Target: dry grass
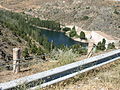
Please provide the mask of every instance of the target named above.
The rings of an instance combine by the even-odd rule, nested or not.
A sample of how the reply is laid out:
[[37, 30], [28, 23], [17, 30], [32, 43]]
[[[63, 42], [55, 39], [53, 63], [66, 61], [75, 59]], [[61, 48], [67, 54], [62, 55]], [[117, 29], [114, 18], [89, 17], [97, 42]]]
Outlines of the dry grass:
[[[117, 62], [114, 62], [110, 64], [105, 65], [101, 67], [90, 71], [76, 76], [67, 80], [61, 82], [50, 86], [42, 89], [43, 90], [120, 90], [119, 85], [120, 87], [120, 61], [115, 61]], [[5, 82], [7, 81], [16, 79], [22, 77], [30, 75], [43, 71], [51, 69], [61, 65], [64, 65], [59, 63], [59, 59], [58, 62], [52, 62], [48, 61], [44, 63], [39, 63], [29, 67], [29, 68], [22, 69], [22, 71], [18, 74], [13, 74], [12, 71], [8, 71], [0, 72], [0, 78], [4, 78], [2, 79], [0, 79], [0, 82]], [[77, 58], [77, 60], [82, 60], [83, 58], [82, 56], [81, 58]]]
[[119, 88], [120, 84], [120, 61], [115, 61], [117, 62], [114, 62], [110, 64], [105, 65], [101, 67], [90, 71], [79, 75], [72, 78], [68, 80], [61, 82], [57, 84], [52, 85], [48, 87], [41, 89], [44, 90], [49, 90], [47, 89], [52, 90], [120, 90], [120, 86]]

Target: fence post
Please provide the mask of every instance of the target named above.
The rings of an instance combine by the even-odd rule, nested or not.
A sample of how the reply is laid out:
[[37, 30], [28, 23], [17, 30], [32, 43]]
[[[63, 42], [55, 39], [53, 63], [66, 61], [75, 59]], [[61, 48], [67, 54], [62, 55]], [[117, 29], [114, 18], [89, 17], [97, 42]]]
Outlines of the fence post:
[[13, 71], [14, 73], [18, 73], [20, 70], [20, 64], [19, 66], [20, 61], [19, 60], [21, 55], [21, 51], [20, 48], [13, 48]]

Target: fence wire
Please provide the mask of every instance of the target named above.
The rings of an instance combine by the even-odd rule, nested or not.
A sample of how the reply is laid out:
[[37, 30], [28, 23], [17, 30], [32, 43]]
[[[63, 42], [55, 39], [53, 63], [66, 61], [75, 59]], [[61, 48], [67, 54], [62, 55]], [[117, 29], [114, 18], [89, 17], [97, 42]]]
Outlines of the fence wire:
[[[0, 65], [0, 70], [6, 69], [11, 70], [13, 67], [13, 65], [19, 65], [24, 67], [25, 66], [29, 66], [34, 65], [38, 63], [41, 63], [47, 61], [47, 59], [51, 56], [49, 54], [45, 54], [45, 55], [36, 56], [26, 57], [28, 58], [23, 58], [15, 60], [11, 60], [12, 62], [8, 64], [6, 64]], [[13, 64], [13, 61], [19, 61], [19, 64]], [[43, 58], [44, 58], [44, 59], [43, 60]]]
[[[50, 59], [50, 54], [44, 54], [46, 55], [35, 56], [31, 56], [26, 58], [22, 58], [14, 61], [19, 61], [20, 63], [16, 65], [20, 65], [22, 67], [34, 65], [38, 63], [41, 63], [47, 61], [47, 59]], [[1, 64], [0, 66], [0, 70], [7, 69], [7, 70], [11, 70], [11, 69], [14, 67], [12, 66], [17, 64], [13, 64], [13, 61], [15, 60], [9, 60], [12, 62], [5, 64]], [[94, 47], [96, 46], [92, 46], [90, 47]]]

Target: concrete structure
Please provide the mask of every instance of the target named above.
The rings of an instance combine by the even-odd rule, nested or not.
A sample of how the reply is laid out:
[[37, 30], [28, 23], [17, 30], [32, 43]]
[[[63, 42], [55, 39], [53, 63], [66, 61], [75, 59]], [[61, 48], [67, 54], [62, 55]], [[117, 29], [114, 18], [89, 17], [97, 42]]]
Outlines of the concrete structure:
[[120, 39], [119, 39], [115, 37], [113, 37], [104, 33], [105, 32], [97, 31], [93, 31], [92, 30], [91, 35], [89, 38], [93, 43], [98, 44], [98, 42], [102, 41], [104, 38], [106, 41], [106, 47], [107, 47], [109, 43], [115, 43], [116, 46], [119, 42], [120, 40]]
[[[88, 31], [84, 30], [80, 27], [75, 25], [67, 25], [65, 26], [71, 28], [71, 29], [75, 26], [77, 34], [80, 35], [81, 30], [82, 31], [85, 33], [87, 40], [88, 41], [84, 41], [90, 43], [98, 44], [98, 42], [102, 41], [104, 38], [106, 41], [106, 49], [109, 43], [114, 43], [116, 47], [116, 48], [120, 47], [119, 43], [120, 41], [120, 39], [106, 34], [106, 33], [99, 31]], [[81, 42], [82, 41], [78, 38], [74, 38], [75, 41], [77, 41]], [[82, 42], [84, 42], [83, 40]]]

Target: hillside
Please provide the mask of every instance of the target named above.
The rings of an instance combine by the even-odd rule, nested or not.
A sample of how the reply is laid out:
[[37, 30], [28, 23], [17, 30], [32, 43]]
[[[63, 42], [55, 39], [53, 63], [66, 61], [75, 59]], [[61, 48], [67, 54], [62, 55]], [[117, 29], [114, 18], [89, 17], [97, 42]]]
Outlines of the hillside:
[[49, 3], [44, 5], [40, 8], [35, 9], [31, 11], [27, 11], [29, 12], [33, 15], [34, 14], [42, 18], [53, 20], [59, 21], [67, 25], [76, 25], [81, 27], [82, 29], [87, 30], [99, 30], [111, 35], [115, 36], [120, 37], [120, 4], [116, 2], [101, 1], [95, 0], [73, 0], [71, 3], [59, 1], [60, 2]]
[[63, 24], [71, 25], [71, 24], [79, 26], [83, 29], [86, 30], [100, 30], [108, 34], [115, 36], [120, 37], [120, 2], [115, 2], [111, 0], [74, 0], [37, 0], [1, 0], [0, 3], [0, 4], [6, 8], [16, 11], [21, 11], [31, 15], [39, 17], [39, 18], [52, 20], [59, 21]]
[[15, 36], [10, 29], [9, 29], [5, 27], [3, 27], [0, 23], [0, 65], [2, 65], [10, 62], [11, 59], [12, 61], [12, 49], [16, 47], [21, 47], [22, 48], [26, 47], [27, 42], [18, 36]]
[[[22, 50], [22, 56], [26, 58], [27, 57], [34, 55], [43, 55], [44, 53], [48, 53], [50, 51], [51, 45], [47, 38], [41, 34], [41, 29], [38, 29], [35, 27], [31, 25], [39, 24], [39, 26], [44, 27], [49, 27], [51, 29], [55, 28], [53, 29], [59, 28], [59, 24], [54, 22], [55, 21], [48, 21], [42, 20], [28, 16], [22, 13], [16, 13], [5, 10], [0, 9], [0, 62], [1, 60], [0, 64], [5, 64], [10, 62], [11, 59], [12, 61], [12, 49], [18, 47], [20, 47]], [[55, 25], [57, 26], [53, 26], [53, 24]], [[54, 46], [53, 44], [52, 48]]]
[[[47, 38], [41, 35], [41, 29], [37, 29], [35, 26], [46, 28], [51, 30], [55, 29], [60, 30], [60, 24], [67, 25], [76, 25], [80, 27], [84, 30], [99, 30], [104, 32], [112, 36], [116, 36], [116, 37], [120, 38], [120, 2], [115, 2], [108, 0], [0, 0], [0, 8], [7, 9], [5, 10], [0, 10], [0, 65], [6, 65], [6, 63], [12, 63], [12, 49], [15, 47], [19, 47], [23, 49], [27, 48], [30, 55], [30, 56], [35, 55], [42, 55], [45, 53], [49, 53], [51, 49], [51, 48], [55, 48], [55, 46], [52, 47]], [[85, 90], [119, 90], [120, 82], [120, 63], [118, 60], [117, 62], [104, 66], [83, 74], [79, 76], [77, 76], [69, 80], [64, 81], [66, 82], [61, 82], [53, 86], [47, 87], [42, 90], [64, 90], [80, 90], [78, 89]], [[80, 52], [81, 49], [81, 45], [72, 47], [76, 49], [74, 51], [78, 50], [80, 53], [78, 56], [76, 53], [70, 54], [70, 60], [67, 61], [68, 57], [67, 58], [65, 57], [69, 55], [67, 54], [62, 54], [61, 57], [59, 53], [53, 52], [51, 59], [55, 59], [56, 61], [56, 57], [61, 59], [57, 62], [49, 62], [44, 65], [39, 64], [35, 64], [35, 66], [29, 68], [32, 68], [31, 73], [29, 71], [27, 74], [23, 72], [21, 73], [25, 75], [22, 75], [24, 76], [32, 74], [39, 72], [43, 70], [49, 70], [52, 65], [52, 68], [73, 62], [74, 62], [73, 57], [75, 55], [75, 58], [79, 56], [80, 56], [84, 57], [81, 53], [82, 53], [86, 55], [86, 51]], [[10, 78], [13, 74], [14, 73], [7, 73], [5, 75], [0, 66], [0, 73], [2, 70], [3, 74], [0, 75], [0, 76], [4, 78], [4, 80], [7, 74], [9, 79], [6, 80], [8, 80], [18, 78], [22, 76], [19, 76], [21, 74], [14, 75], [14, 77]], [[63, 49], [67, 50], [66, 49], [63, 45]], [[19, 13], [14, 13], [16, 12], [21, 12]], [[40, 69], [43, 68], [39, 71], [38, 69]], [[34, 18], [36, 17], [40, 17], [38, 18]], [[60, 23], [56, 23], [56, 22], [60, 22]], [[78, 59], [80, 60], [81, 57]], [[71, 61], [72, 58], [73, 61]], [[10, 11], [12, 10], [13, 12]], [[28, 14], [30, 15], [25, 15]]]

